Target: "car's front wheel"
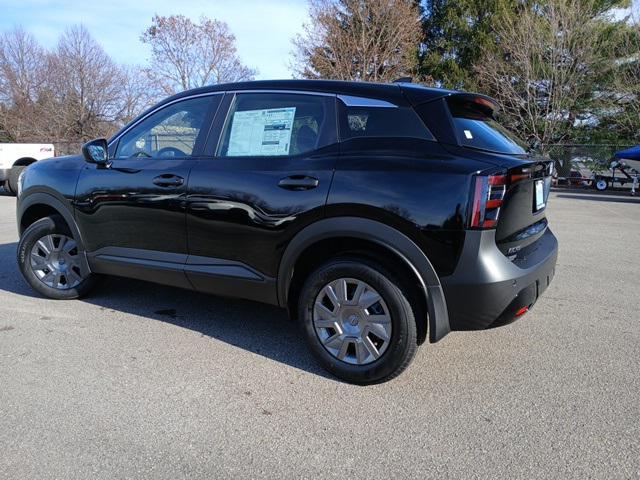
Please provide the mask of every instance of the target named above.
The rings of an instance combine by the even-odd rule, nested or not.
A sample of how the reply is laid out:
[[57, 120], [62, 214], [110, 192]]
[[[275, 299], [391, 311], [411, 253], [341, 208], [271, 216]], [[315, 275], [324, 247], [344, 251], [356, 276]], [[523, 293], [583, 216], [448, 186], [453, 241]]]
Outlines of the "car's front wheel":
[[66, 224], [61, 217], [57, 215], [40, 219], [28, 227], [23, 234], [18, 245], [18, 261], [19, 267], [25, 279], [34, 290], [47, 297], [54, 299], [71, 299], [78, 298], [88, 293], [95, 283], [95, 275], [91, 274], [82, 258], [83, 253]]
[[416, 324], [407, 289], [381, 266], [369, 261], [356, 258], [340, 258], [331, 261], [320, 267], [307, 278], [300, 297], [299, 314], [306, 340], [313, 354], [326, 369], [343, 380], [358, 384], [372, 384], [387, 381], [399, 375], [410, 363], [417, 349]]

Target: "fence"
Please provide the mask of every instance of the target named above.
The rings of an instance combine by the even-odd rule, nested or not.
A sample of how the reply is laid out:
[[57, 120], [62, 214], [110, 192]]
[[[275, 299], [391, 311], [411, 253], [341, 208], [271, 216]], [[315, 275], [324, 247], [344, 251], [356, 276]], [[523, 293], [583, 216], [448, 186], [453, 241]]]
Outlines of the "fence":
[[593, 173], [599, 173], [607, 170], [614, 153], [631, 147], [633, 145], [615, 144], [563, 144], [546, 146], [550, 156], [555, 162], [555, 166], [559, 177], [568, 177], [571, 170], [578, 170], [585, 176], [589, 177]]

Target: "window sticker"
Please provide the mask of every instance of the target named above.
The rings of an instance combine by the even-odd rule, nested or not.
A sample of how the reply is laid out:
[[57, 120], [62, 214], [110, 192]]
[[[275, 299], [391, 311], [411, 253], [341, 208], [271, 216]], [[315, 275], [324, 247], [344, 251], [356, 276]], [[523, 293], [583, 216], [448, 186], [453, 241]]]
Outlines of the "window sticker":
[[296, 107], [280, 108], [234, 112], [227, 152], [227, 156], [266, 156], [289, 155], [293, 122], [295, 115]]
[[465, 129], [464, 132], [466, 138], [470, 140], [473, 139], [473, 136], [470, 130]]

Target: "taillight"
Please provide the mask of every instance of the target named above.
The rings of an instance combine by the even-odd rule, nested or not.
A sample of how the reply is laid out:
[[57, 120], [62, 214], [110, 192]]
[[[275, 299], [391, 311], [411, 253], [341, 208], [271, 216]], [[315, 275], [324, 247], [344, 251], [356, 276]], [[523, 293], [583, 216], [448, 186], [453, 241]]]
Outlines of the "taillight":
[[470, 222], [470, 228], [486, 229], [495, 228], [506, 191], [508, 176], [504, 174], [496, 174], [487, 176], [478, 176], [474, 177], [474, 191]]

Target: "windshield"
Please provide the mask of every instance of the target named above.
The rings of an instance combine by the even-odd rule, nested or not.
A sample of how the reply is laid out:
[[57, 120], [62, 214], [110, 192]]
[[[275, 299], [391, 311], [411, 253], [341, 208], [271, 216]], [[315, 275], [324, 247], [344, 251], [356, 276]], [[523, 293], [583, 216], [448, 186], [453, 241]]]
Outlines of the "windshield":
[[454, 124], [459, 141], [464, 146], [493, 152], [519, 155], [527, 153], [527, 146], [493, 118], [491, 110], [484, 108], [468, 101], [457, 101], [452, 98], [448, 102], [453, 118]]

